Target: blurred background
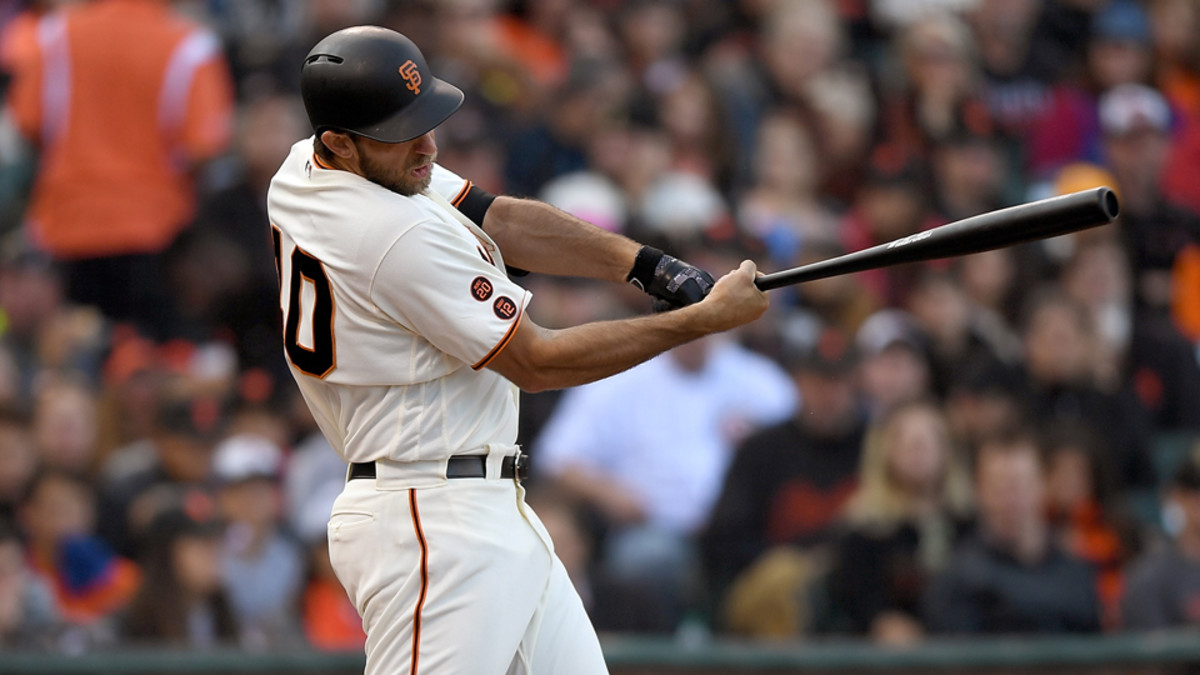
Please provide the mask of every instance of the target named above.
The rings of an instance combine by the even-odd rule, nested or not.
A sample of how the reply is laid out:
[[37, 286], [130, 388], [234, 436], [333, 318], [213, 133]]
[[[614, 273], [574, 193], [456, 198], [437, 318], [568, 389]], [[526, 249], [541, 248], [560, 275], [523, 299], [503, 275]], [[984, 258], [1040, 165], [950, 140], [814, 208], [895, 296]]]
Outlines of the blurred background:
[[[312, 134], [297, 92], [301, 60], [329, 32], [358, 23], [390, 26], [416, 41], [436, 74], [467, 92], [465, 106], [436, 131], [441, 164], [494, 193], [541, 198], [590, 222], [657, 246], [719, 275], [749, 256], [768, 272], [849, 252], [1003, 206], [1107, 184], [1119, 194], [1122, 216], [1111, 226], [975, 256], [838, 277], [775, 291], [767, 317], [739, 331], [683, 346], [627, 373], [575, 390], [523, 396], [520, 440], [533, 459], [529, 493], [622, 673], [661, 662], [708, 672], [785, 666], [772, 649], [815, 669], [840, 662], [803, 660], [834, 645], [860, 669], [889, 668], [870, 656], [900, 647], [943, 668], [977, 669], [1003, 661], [1015, 638], [1043, 638], [1021, 668], [1051, 668], [1065, 656], [1145, 663], [1158, 634], [1200, 625], [1200, 0], [0, 0], [0, 666], [65, 673], [62, 656], [156, 652], [152, 666], [110, 666], [108, 672], [182, 672], [181, 652], [259, 655], [257, 672], [305, 670], [270, 658], [327, 653], [329, 670], [361, 668], [362, 628], [327, 563], [325, 522], [346, 470], [306, 413], [280, 349], [278, 287], [265, 207], [268, 181], [291, 146]], [[650, 311], [637, 289], [532, 275], [518, 280], [533, 292], [532, 317], [550, 328]], [[1164, 660], [1200, 662], [1200, 646], [1157, 654]], [[967, 638], [979, 648], [946, 657], [938, 648]], [[718, 649], [746, 641], [762, 646], [731, 657]], [[670, 661], [697, 650], [715, 660]]]

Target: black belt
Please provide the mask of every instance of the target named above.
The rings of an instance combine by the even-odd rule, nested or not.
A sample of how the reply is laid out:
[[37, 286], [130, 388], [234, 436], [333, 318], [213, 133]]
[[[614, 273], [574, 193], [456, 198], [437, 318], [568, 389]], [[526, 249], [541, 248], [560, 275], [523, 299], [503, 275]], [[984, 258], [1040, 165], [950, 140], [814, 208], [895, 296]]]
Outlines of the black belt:
[[[448, 458], [446, 478], [486, 478], [487, 455], [455, 455]], [[501, 464], [500, 479], [511, 479], [516, 477], [523, 481], [527, 476], [528, 470], [528, 455], [521, 453], [504, 457]], [[376, 479], [376, 466], [374, 462], [350, 464], [347, 480], [362, 479]]]

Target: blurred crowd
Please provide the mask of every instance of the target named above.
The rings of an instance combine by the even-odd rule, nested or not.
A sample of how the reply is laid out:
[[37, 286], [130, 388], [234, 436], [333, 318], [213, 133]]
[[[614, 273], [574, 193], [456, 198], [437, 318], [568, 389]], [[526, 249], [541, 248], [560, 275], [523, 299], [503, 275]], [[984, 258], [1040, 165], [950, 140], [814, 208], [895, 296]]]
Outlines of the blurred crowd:
[[[767, 273], [863, 248], [1008, 205], [1104, 185], [1114, 187], [1122, 207], [1117, 223], [1059, 238], [937, 263], [899, 266], [774, 290], [768, 315], [740, 331], [687, 344], [611, 379], [568, 391], [523, 396], [520, 437], [533, 462], [529, 493], [599, 630], [802, 639], [835, 634], [905, 645], [933, 634], [1107, 632], [1200, 624], [1200, 39], [1199, 0], [0, 0], [0, 647], [77, 652], [114, 645], [360, 648], [362, 630], [327, 561], [324, 523], [346, 472], [299, 399], [280, 348], [277, 274], [265, 208], [268, 181], [292, 144], [312, 134], [297, 93], [302, 57], [323, 35], [352, 24], [384, 24], [413, 38], [438, 76], [467, 91], [466, 105], [437, 130], [440, 163], [493, 193], [535, 197], [720, 274], [749, 256]], [[518, 280], [533, 290], [532, 317], [549, 328], [650, 311], [637, 289], [534, 275]]]

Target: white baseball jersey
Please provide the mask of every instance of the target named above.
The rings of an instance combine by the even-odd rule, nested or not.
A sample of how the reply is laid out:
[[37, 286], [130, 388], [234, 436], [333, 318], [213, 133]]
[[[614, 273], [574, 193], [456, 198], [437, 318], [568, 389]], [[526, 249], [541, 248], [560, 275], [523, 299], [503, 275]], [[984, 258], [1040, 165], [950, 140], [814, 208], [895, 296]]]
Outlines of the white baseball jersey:
[[467, 193], [471, 183], [435, 164], [429, 191], [406, 198], [350, 172], [325, 167], [314, 157], [311, 138], [296, 143], [271, 182], [267, 200], [281, 285], [285, 348], [294, 377], [321, 430], [347, 462], [439, 460], [454, 454], [480, 452], [487, 443], [515, 443], [518, 419], [517, 387], [485, 366], [514, 335], [531, 294], [508, 279], [501, 255], [493, 241], [452, 206]]

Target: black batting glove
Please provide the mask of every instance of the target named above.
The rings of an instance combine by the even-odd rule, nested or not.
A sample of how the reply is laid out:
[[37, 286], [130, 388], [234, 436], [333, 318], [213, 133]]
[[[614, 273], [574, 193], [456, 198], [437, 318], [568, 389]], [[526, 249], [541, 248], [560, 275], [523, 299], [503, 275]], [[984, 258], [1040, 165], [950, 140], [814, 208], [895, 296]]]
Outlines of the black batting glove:
[[647, 293], [655, 299], [653, 306], [654, 311], [659, 312], [674, 309], [699, 302], [708, 294], [715, 282], [712, 276], [703, 270], [664, 253], [652, 247], [643, 246], [639, 251], [627, 280]]

